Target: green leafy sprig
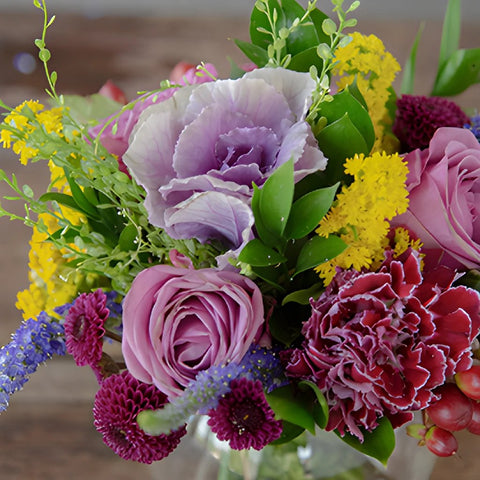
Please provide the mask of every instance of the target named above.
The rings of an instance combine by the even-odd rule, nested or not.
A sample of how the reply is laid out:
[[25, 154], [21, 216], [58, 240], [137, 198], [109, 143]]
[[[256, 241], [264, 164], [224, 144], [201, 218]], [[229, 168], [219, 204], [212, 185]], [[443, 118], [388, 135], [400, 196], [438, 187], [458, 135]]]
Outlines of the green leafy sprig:
[[[437, 70], [430, 95], [447, 97], [458, 95], [474, 84], [480, 83], [480, 48], [460, 49], [459, 45], [461, 29], [461, 0], [449, 0], [444, 17]], [[422, 24], [415, 39], [404, 69], [401, 90], [403, 94], [413, 94], [417, 50], [423, 28]]]

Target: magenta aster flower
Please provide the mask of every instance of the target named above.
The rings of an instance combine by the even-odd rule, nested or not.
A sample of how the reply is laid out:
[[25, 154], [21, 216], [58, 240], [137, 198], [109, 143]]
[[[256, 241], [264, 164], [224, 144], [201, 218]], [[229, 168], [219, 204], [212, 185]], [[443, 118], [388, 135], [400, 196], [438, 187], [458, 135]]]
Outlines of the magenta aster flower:
[[259, 450], [280, 437], [282, 430], [282, 423], [274, 419], [274, 413], [266, 401], [263, 391], [262, 384], [259, 380], [253, 381], [243, 377], [231, 381], [230, 385], [231, 391], [221, 398], [217, 407], [209, 411], [209, 417], [208, 424], [219, 439], [228, 441], [232, 449], [239, 450], [251, 448]]
[[113, 375], [105, 379], [96, 395], [93, 411], [95, 428], [102, 434], [104, 443], [122, 458], [148, 464], [160, 460], [170, 454], [178, 445], [186, 430], [185, 425], [173, 432], [156, 436], [151, 436], [145, 433], [139, 426], [136, 420], [137, 415], [142, 411], [160, 409], [167, 401], [167, 397], [155, 387], [138, 381], [127, 370], [119, 374]]
[[402, 95], [397, 101], [396, 119], [393, 128], [393, 132], [398, 138], [402, 145], [402, 150], [408, 152], [418, 148], [423, 149], [428, 147], [430, 140], [437, 129], [441, 127], [461, 127], [470, 122], [469, 118], [458, 105], [451, 101], [440, 97], [432, 97], [408, 95]]
[[69, 310], [66, 316], [64, 325], [65, 331], [67, 352], [72, 355], [77, 365], [81, 366], [88, 365], [95, 369], [101, 359], [102, 355], [103, 337], [105, 333], [104, 324], [109, 315], [109, 311], [106, 305], [107, 297], [101, 289], [99, 289], [93, 293], [84, 293], [79, 296]]
[[377, 425], [378, 419], [386, 415], [396, 428], [412, 418], [412, 411], [423, 409], [436, 399], [434, 389], [445, 382], [446, 377], [468, 368], [471, 363], [471, 344], [480, 330], [480, 297], [477, 291], [462, 286], [451, 287], [455, 272], [444, 267], [423, 277], [420, 268], [420, 261], [416, 252], [407, 252], [400, 258], [394, 260], [392, 252], [387, 252], [385, 261], [378, 272], [339, 271], [327, 289], [317, 301], [312, 301], [312, 314], [301, 330], [305, 338], [303, 348], [294, 350], [285, 369], [290, 376], [314, 380], [325, 395], [330, 408], [328, 430], [337, 429], [343, 435], [346, 430], [363, 440], [362, 428], [372, 431]]

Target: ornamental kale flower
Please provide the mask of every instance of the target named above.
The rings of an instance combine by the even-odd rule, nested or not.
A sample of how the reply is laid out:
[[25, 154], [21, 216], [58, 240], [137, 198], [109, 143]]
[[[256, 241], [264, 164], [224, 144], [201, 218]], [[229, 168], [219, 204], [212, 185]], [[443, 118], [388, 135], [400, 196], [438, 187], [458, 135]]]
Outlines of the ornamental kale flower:
[[274, 413], [266, 401], [260, 380], [253, 381], [246, 378], [231, 380], [230, 387], [230, 392], [221, 398], [217, 407], [209, 411], [209, 417], [208, 424], [220, 440], [228, 441], [231, 448], [237, 450], [252, 448], [260, 450], [273, 441], [279, 438], [282, 432], [282, 423], [274, 419]]
[[96, 368], [101, 359], [103, 347], [103, 337], [105, 333], [104, 324], [109, 315], [109, 310], [106, 308], [107, 296], [99, 289], [93, 293], [83, 293], [76, 299], [73, 305], [69, 310], [64, 322], [67, 352], [72, 355], [77, 365], [81, 366], [88, 365]]
[[166, 403], [166, 396], [153, 386], [142, 383], [135, 379], [127, 370], [119, 374], [113, 375], [105, 379], [96, 395], [93, 411], [95, 428], [102, 434], [104, 443], [122, 458], [148, 464], [160, 460], [168, 455], [176, 448], [186, 431], [185, 425], [173, 432], [156, 436], [151, 436], [145, 433], [137, 423], [136, 418], [140, 411], [159, 409]]
[[63, 328], [56, 320], [49, 316], [45, 312], [41, 312], [37, 318], [24, 321], [12, 336], [12, 341], [0, 349], [0, 412], [8, 408], [9, 397], [16, 391], [20, 390], [28, 380], [28, 376], [36, 371], [39, 365], [54, 355], [65, 355], [65, 342], [63, 336]]
[[[173, 87], [162, 91], [151, 94], [144, 95], [138, 98], [131, 104], [131, 108], [124, 108], [118, 117], [109, 117], [101, 122], [97, 125], [89, 130], [89, 134], [94, 138], [99, 137], [100, 142], [107, 150], [110, 153], [117, 156], [120, 172], [129, 173], [122, 159], [123, 155], [127, 149], [129, 137], [141, 114], [145, 109], [154, 104], [160, 103], [171, 97], [177, 89]], [[194, 84], [212, 81], [212, 79], [206, 72], [202, 75], [197, 75], [197, 73], [201, 73], [197, 67], [193, 67], [184, 74], [185, 79], [178, 83], [184, 85], [186, 81]], [[206, 64], [205, 68], [214, 78], [217, 74], [215, 67], [210, 64]]]
[[436, 130], [441, 127], [462, 127], [469, 122], [469, 118], [458, 105], [451, 101], [440, 97], [433, 97], [406, 95], [402, 95], [397, 101], [396, 119], [393, 128], [393, 132], [398, 138], [402, 145], [402, 151], [407, 152], [414, 150], [418, 148], [422, 149], [427, 147]]
[[340, 270], [326, 290], [317, 301], [311, 301], [312, 314], [301, 330], [305, 338], [302, 348], [294, 351], [286, 369], [291, 376], [313, 380], [325, 395], [330, 408], [328, 430], [336, 429], [343, 435], [346, 430], [362, 439], [361, 427], [371, 431], [377, 426], [379, 417], [387, 416], [395, 428], [412, 418], [411, 411], [423, 409], [436, 399], [434, 389], [444, 383], [447, 377], [469, 368], [472, 362], [470, 346], [480, 329], [480, 297], [477, 291], [461, 286], [451, 287], [455, 272], [443, 267], [422, 277], [418, 252], [408, 250], [402, 257], [395, 259], [392, 252], [387, 252], [385, 261], [377, 272], [362, 272]]
[[237, 248], [252, 237], [253, 216], [250, 206], [253, 182], [260, 187], [274, 170], [291, 158], [294, 162], [296, 181], [311, 172], [325, 169], [326, 160], [318, 149], [309, 125], [305, 120], [315, 85], [309, 74], [291, 71], [280, 68], [255, 70], [236, 80], [221, 80], [178, 90], [170, 99], [145, 110], [132, 133], [129, 146], [124, 156], [124, 160], [133, 176], [147, 191], [145, 206], [152, 224], [162, 228], [173, 238], [196, 238], [202, 242], [214, 239], [219, 240], [228, 248]]

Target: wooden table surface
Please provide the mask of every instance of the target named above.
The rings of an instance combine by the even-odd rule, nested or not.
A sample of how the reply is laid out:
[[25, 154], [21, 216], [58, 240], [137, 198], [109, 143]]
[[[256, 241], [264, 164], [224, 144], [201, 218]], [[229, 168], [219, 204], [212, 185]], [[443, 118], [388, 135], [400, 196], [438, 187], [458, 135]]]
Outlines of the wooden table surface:
[[[159, 470], [119, 459], [105, 446], [93, 427], [91, 409], [97, 383], [88, 369], [75, 367], [70, 357], [53, 360], [41, 368], [24, 389], [13, 397], [9, 410], [0, 416], [0, 480], [116, 479], [183, 478], [194, 478], [181, 468], [191, 465], [188, 448], [184, 447], [163, 462]], [[167, 77], [171, 68], [180, 60], [196, 63], [207, 60], [215, 63], [222, 77], [229, 74], [228, 55], [240, 63], [244, 58], [232, 42], [232, 37], [247, 40], [247, 19], [197, 19], [125, 18], [105, 17], [96, 19], [63, 15], [58, 17], [47, 38], [47, 43], [52, 53], [52, 67], [59, 73], [58, 88], [65, 93], [87, 94], [96, 92], [107, 79], [113, 79], [131, 98], [138, 91], [156, 88], [160, 80]], [[0, 98], [10, 105], [15, 105], [27, 98], [44, 98], [43, 89], [47, 86], [39, 64], [32, 74], [23, 74], [14, 69], [12, 62], [15, 55], [22, 52], [37, 55], [32, 41], [41, 34], [41, 19], [39, 15], [0, 15]], [[5, 344], [20, 321], [20, 316], [14, 306], [16, 293], [27, 286], [27, 262], [29, 230], [20, 223], [0, 218], [0, 278], [2, 282], [0, 297], [0, 343]], [[480, 437], [460, 434], [460, 450], [455, 458], [438, 460], [431, 480], [477, 480], [480, 468]], [[362, 20], [359, 25], [361, 32], [377, 34], [402, 65], [405, 60], [418, 26], [414, 23], [389, 21], [378, 22]], [[432, 81], [436, 63], [441, 25], [437, 22], [427, 23], [420, 50], [416, 94], [427, 94]], [[0, 167], [8, 172], [14, 172], [38, 193], [46, 183], [46, 174], [40, 165], [25, 170], [9, 151], [0, 151]], [[463, 28], [462, 46], [478, 47], [478, 25], [467, 23]], [[477, 85], [456, 99], [463, 107], [480, 106], [479, 89]], [[9, 192], [0, 184], [0, 196]]]

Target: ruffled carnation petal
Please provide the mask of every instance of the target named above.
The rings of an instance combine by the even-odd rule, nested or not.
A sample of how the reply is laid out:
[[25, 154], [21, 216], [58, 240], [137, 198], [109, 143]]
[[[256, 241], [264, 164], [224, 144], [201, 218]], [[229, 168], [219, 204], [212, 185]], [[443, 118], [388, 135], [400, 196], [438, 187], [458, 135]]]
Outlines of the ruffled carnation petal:
[[346, 430], [363, 440], [362, 429], [373, 430], [381, 417], [386, 416], [394, 421], [397, 427], [402, 420], [411, 418], [411, 412], [425, 408], [435, 397], [433, 390], [445, 381], [446, 377], [466, 368], [471, 364], [471, 344], [478, 331], [478, 317], [480, 310], [480, 297], [477, 291], [463, 287], [450, 287], [452, 276], [446, 274], [444, 269], [439, 270], [438, 279], [432, 272], [423, 279], [418, 252], [408, 251], [399, 258], [393, 258], [393, 252], [386, 252], [386, 259], [377, 272], [359, 272], [339, 270], [323, 294], [315, 301], [311, 300], [312, 314], [301, 330], [305, 338], [302, 348], [293, 350], [286, 358], [286, 373], [295, 378], [306, 378], [315, 382], [325, 395], [330, 407], [330, 418], [327, 429], [337, 429], [342, 435]]

